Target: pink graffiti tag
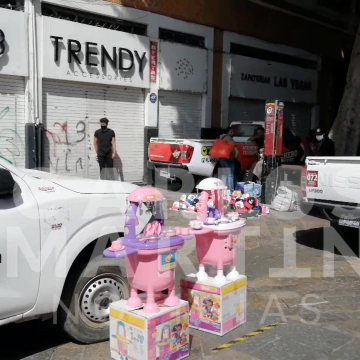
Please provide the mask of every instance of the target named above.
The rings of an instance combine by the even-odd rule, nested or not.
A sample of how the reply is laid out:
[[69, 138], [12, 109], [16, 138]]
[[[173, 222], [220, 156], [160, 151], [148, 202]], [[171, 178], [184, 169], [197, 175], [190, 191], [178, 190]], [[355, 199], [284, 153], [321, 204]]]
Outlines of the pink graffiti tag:
[[[76, 129], [75, 136], [79, 138], [76, 140], [69, 141], [69, 136], [68, 132], [69, 128], [67, 122], [62, 123], [56, 122], [53, 124], [53, 128], [60, 128], [57, 132], [53, 132], [47, 129], [45, 131], [49, 140], [53, 143], [53, 159], [49, 158], [50, 165], [58, 172], [59, 156], [57, 155], [57, 151], [62, 150], [65, 154], [65, 170], [68, 172], [72, 171], [68, 167], [68, 159], [71, 154], [71, 147], [76, 146], [76, 144], [80, 143], [84, 141], [86, 137], [86, 123], [83, 121], [79, 121], [74, 128]], [[78, 167], [83, 170], [82, 160], [80, 157], [76, 162], [75, 169], [77, 173]], [[65, 145], [65, 148], [62, 147], [58, 148], [59, 145]], [[54, 166], [52, 161], [56, 161], [56, 165]], [[81, 139], [79, 136], [80, 133]]]

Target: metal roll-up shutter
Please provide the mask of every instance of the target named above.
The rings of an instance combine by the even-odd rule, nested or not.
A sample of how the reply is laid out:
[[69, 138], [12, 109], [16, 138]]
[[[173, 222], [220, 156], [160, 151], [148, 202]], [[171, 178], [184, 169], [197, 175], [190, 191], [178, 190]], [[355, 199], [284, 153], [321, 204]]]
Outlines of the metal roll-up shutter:
[[229, 101], [229, 114], [228, 121], [229, 119], [228, 126], [233, 122], [246, 120], [251, 121], [264, 121], [265, 115], [265, 110], [266, 100], [259, 100], [240, 98], [230, 98]]
[[199, 139], [201, 134], [202, 104], [202, 94], [195, 94], [170, 91], [159, 91], [159, 138], [173, 138], [177, 139], [186, 138], [192, 138]]
[[[229, 101], [229, 125], [235, 121], [247, 120], [256, 121], [265, 121], [265, 110], [266, 100], [249, 99], [239, 98], [231, 98]], [[311, 119], [312, 105], [300, 103], [284, 102], [284, 125], [293, 131], [297, 136], [306, 137], [310, 129]]]
[[0, 155], [14, 164], [19, 167], [25, 167], [25, 79], [22, 77], [0, 75]]
[[43, 85], [43, 115], [45, 126], [47, 130], [47, 145], [45, 154], [50, 171], [64, 174], [87, 177], [95, 179], [99, 178], [99, 166], [96, 160], [96, 156], [93, 146], [94, 132], [100, 128], [99, 118], [106, 117], [110, 120], [108, 127], [115, 131], [118, 157], [113, 164], [118, 170], [120, 180], [131, 182], [142, 182], [144, 177], [144, 94], [142, 89], [128, 87], [110, 86], [46, 80]]
[[310, 130], [311, 124], [312, 105], [308, 104], [293, 103], [289, 102], [284, 102], [284, 122], [285, 126], [292, 130], [296, 135], [302, 137], [300, 138], [305, 138], [308, 134]]

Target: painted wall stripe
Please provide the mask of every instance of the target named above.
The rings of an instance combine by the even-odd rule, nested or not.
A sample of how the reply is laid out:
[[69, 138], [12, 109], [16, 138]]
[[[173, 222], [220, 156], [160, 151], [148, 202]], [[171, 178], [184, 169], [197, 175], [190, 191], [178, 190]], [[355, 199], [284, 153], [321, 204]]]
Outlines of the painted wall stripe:
[[244, 341], [249, 338], [253, 337], [262, 333], [265, 331], [270, 330], [277, 326], [282, 325], [287, 325], [287, 323], [279, 322], [280, 323], [275, 323], [259, 329], [255, 331], [249, 333], [229, 342], [211, 350], [213, 353], [217, 353], [221, 350], [226, 349], [240, 342]]

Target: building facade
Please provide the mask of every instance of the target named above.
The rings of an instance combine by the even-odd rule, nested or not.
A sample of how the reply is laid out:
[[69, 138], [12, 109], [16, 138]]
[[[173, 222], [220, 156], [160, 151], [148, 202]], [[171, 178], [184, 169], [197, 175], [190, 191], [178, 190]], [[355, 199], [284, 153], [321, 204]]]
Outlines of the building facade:
[[[44, 167], [51, 172], [98, 179], [99, 170], [93, 145], [93, 134], [99, 127], [99, 119], [106, 116], [110, 121], [109, 126], [115, 131], [118, 155], [115, 165], [122, 180], [138, 183], [144, 182], [144, 169], [148, 129], [155, 129], [155, 135], [167, 137], [200, 137], [202, 128], [211, 127], [211, 79], [212, 59], [213, 29], [195, 24], [190, 24], [147, 12], [116, 6], [95, 5], [91, 12], [85, 8], [63, 7], [71, 3], [61, 1], [41, 2], [25, 1], [23, 8], [12, 9], [0, 8], [1, 28], [5, 38], [4, 52], [0, 57], [0, 105], [2, 109], [0, 131], [0, 155], [18, 166], [24, 166], [26, 157], [25, 124], [33, 122], [42, 123], [45, 129], [44, 156]], [[186, 30], [190, 31], [194, 44], [189, 45], [168, 40], [169, 36], [181, 34]], [[142, 23], [127, 21], [140, 18]]]
[[[107, 117], [110, 121], [109, 126], [115, 131], [119, 157], [115, 161], [119, 179], [139, 183], [144, 181], [148, 139], [152, 136], [175, 138], [197, 138], [211, 134], [210, 128], [227, 127], [233, 120], [263, 120], [265, 100], [275, 98], [285, 101], [285, 124], [299, 135], [305, 137], [310, 128], [327, 118], [333, 94], [324, 95], [325, 88], [329, 93], [328, 77], [340, 55], [340, 50], [351, 44], [353, 37], [351, 33], [309, 22], [301, 37], [295, 29], [292, 41], [284, 30], [291, 16], [295, 25], [303, 25], [308, 21], [291, 15], [285, 16], [278, 24], [271, 20], [271, 30], [259, 33], [259, 26], [245, 26], [234, 13], [245, 10], [249, 16], [255, 5], [257, 15], [265, 30], [270, 26], [270, 20], [265, 21], [265, 17], [279, 14], [272, 10], [250, 1], [226, 2], [205, 1], [148, 1], [146, 7], [142, 1], [122, 1], [121, 5], [105, 1], [15, 0], [0, 9], [0, 155], [20, 167], [25, 166], [27, 152], [25, 123], [42, 123], [45, 130], [43, 167], [54, 173], [94, 178], [98, 177], [99, 171], [93, 146], [93, 136], [101, 117]], [[333, 48], [320, 37], [332, 36]], [[310, 30], [318, 31], [319, 37], [310, 36]]]

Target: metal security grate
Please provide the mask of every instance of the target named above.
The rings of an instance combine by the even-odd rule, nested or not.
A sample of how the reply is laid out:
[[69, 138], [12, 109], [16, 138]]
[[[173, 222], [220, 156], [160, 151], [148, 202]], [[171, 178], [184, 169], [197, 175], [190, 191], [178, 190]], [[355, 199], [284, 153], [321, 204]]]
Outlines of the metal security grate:
[[144, 171], [144, 94], [142, 89], [133, 87], [111, 86], [87, 83], [51, 80], [47, 79], [43, 81], [43, 120], [46, 130], [45, 153], [45, 167], [50, 169], [50, 173], [56, 173], [97, 179], [99, 175], [99, 166], [96, 160], [96, 154], [93, 147], [94, 132], [99, 128], [99, 118], [106, 117], [110, 120], [109, 127], [116, 133], [116, 145], [119, 158], [115, 159], [114, 166], [118, 171], [121, 180], [137, 183], [143, 181]]

